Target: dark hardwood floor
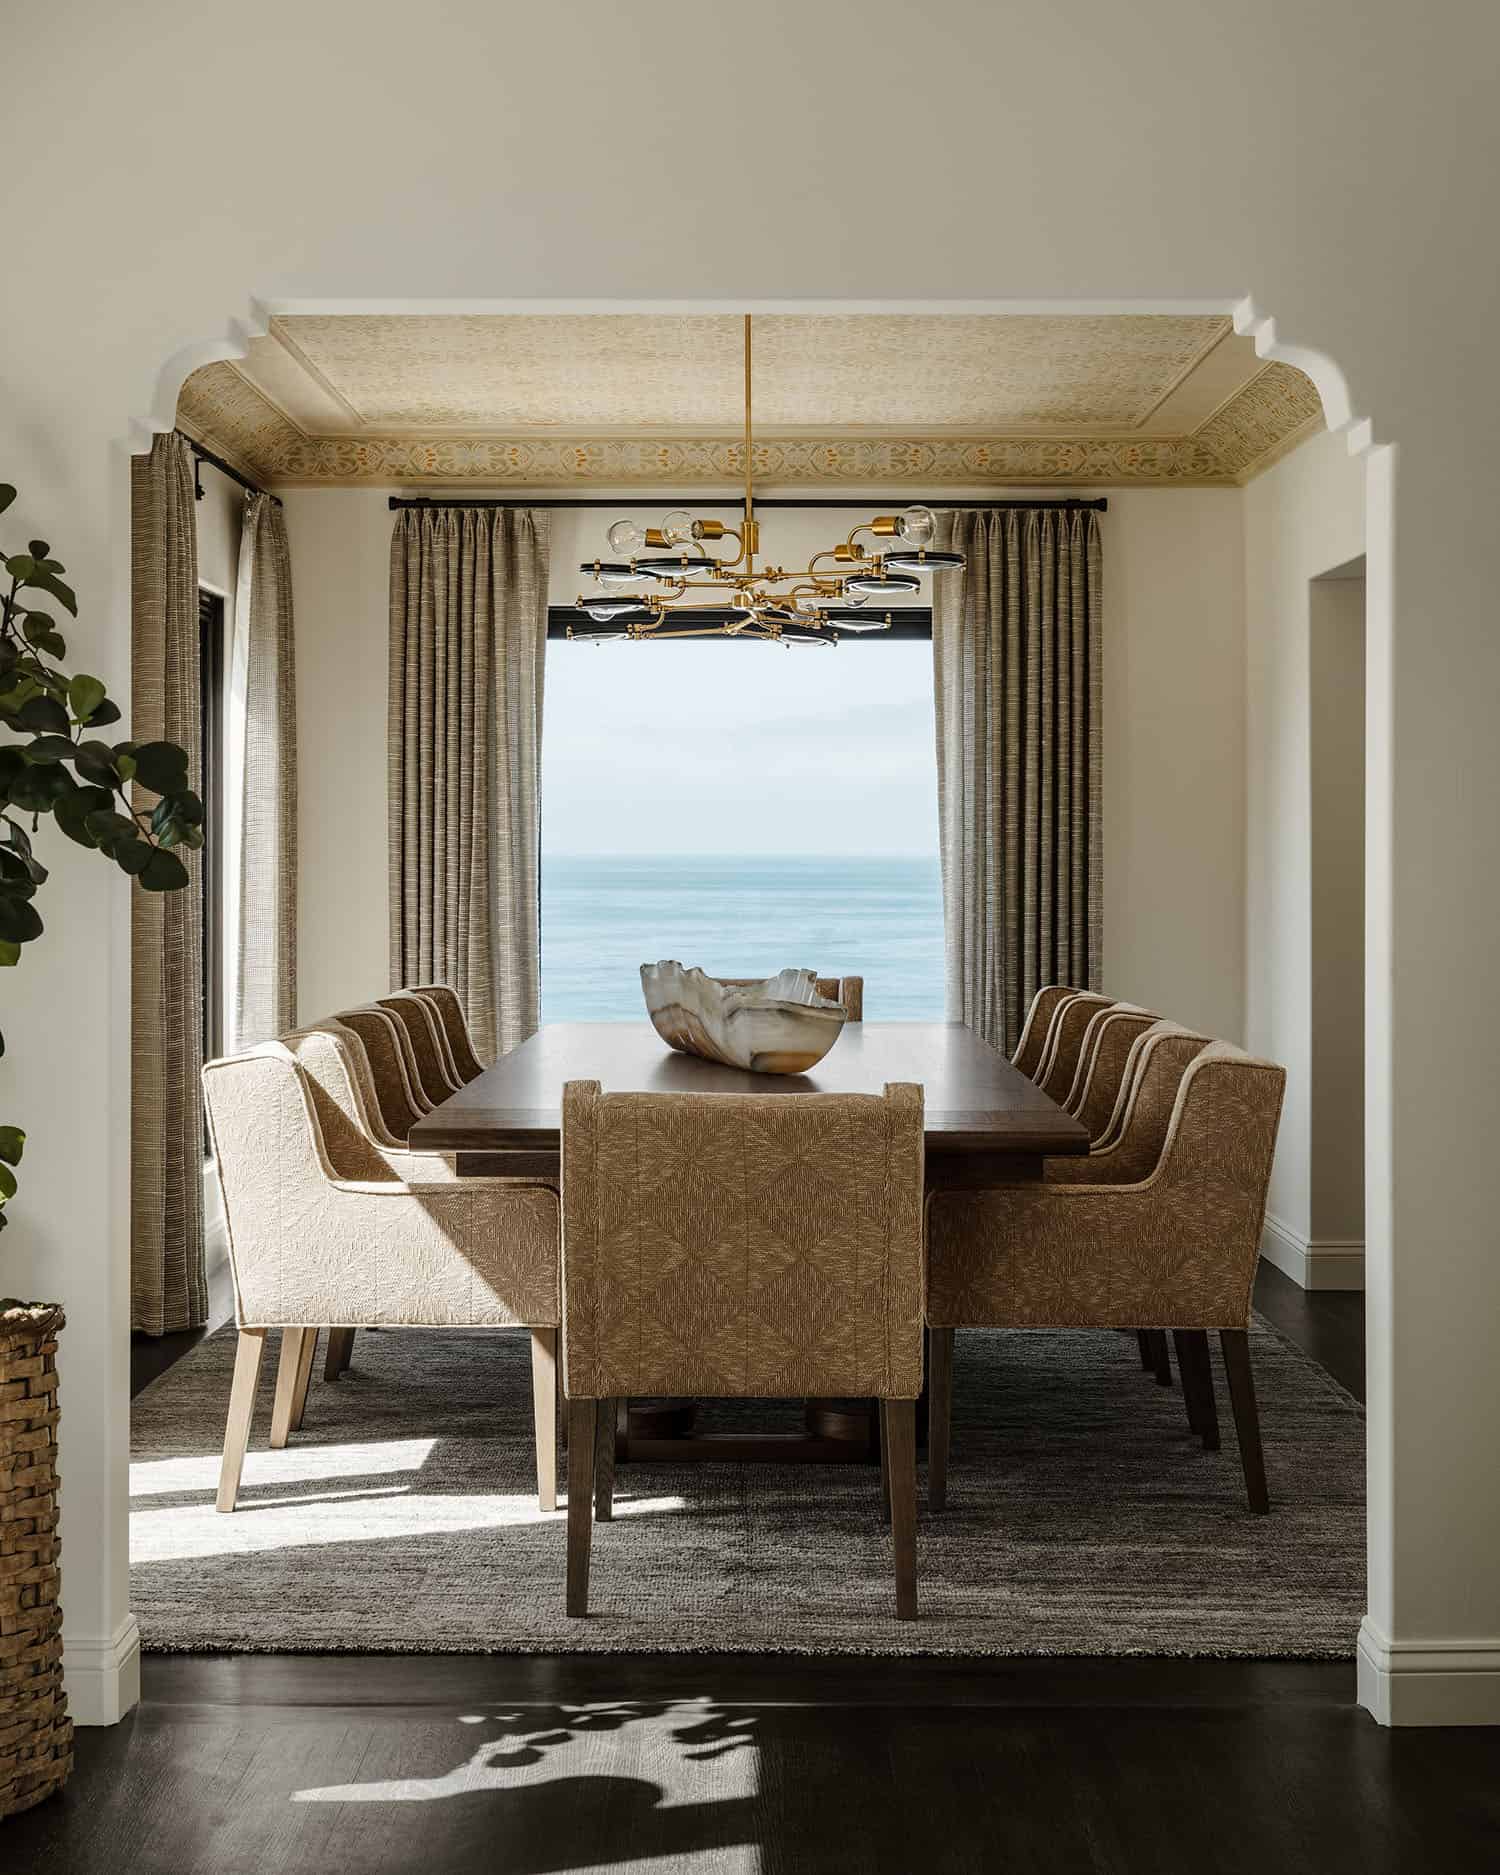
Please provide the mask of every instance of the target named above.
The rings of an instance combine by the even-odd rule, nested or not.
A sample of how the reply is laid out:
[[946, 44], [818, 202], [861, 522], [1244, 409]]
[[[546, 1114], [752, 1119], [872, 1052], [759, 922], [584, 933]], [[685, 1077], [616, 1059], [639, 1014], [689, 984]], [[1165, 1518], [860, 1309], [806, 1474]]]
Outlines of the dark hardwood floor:
[[[1500, 1733], [1383, 1731], [1355, 1706], [1353, 1664], [1044, 1659], [979, 1662], [741, 1657], [148, 1657], [142, 1707], [118, 1728], [79, 1734], [77, 1774], [63, 1796], [0, 1828], [7, 1875], [274, 1872], [665, 1870], [934, 1875], [963, 1871], [1217, 1875], [1468, 1875], [1500, 1866]], [[1262, 1269], [1256, 1296], [1261, 1311], [1363, 1397], [1362, 1297], [1305, 1294], [1274, 1270]], [[170, 1364], [162, 1347], [142, 1343], [138, 1385]]]

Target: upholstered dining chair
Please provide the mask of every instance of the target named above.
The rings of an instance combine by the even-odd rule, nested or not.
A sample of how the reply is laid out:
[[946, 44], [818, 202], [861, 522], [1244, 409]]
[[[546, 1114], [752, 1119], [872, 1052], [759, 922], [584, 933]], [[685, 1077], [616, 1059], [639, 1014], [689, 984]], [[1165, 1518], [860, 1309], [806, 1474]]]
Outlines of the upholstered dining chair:
[[[397, 1174], [412, 1164], [375, 1177], [367, 1147], [338, 1125], [339, 1149], [358, 1151], [367, 1175], [343, 1178], [330, 1156], [312, 1078], [293, 1050], [279, 1041], [204, 1066], [203, 1085], [227, 1231], [239, 1335], [217, 1501], [219, 1511], [234, 1510], [249, 1435], [265, 1338], [272, 1327], [283, 1331], [272, 1425], [272, 1446], [284, 1445], [305, 1401], [317, 1332], [325, 1326], [551, 1328], [558, 1326], [559, 1196], [541, 1182], [468, 1178], [420, 1183]], [[533, 1369], [540, 1497], [543, 1508], [555, 1507], [555, 1388], [549, 1364]]]
[[1089, 1024], [1099, 1012], [1112, 1006], [1114, 999], [1095, 992], [1079, 991], [1059, 1004], [1054, 1013], [1042, 1062], [1036, 1078], [1041, 1090], [1061, 1105], [1071, 1093]]
[[460, 1085], [466, 1085], [484, 1070], [478, 1057], [462, 1003], [456, 991], [449, 984], [435, 983], [413, 986], [411, 993], [425, 998], [435, 1010], [447, 1048], [448, 1062]]
[[1037, 1079], [1049, 1037], [1052, 1020], [1061, 1003], [1080, 993], [1076, 988], [1064, 985], [1051, 985], [1039, 989], [1032, 999], [1018, 1045], [1012, 1057], [1013, 1065], [1033, 1080]]
[[1184, 1370], [1184, 1393], [1191, 1391], [1190, 1419], [1203, 1420], [1208, 1330], [1220, 1333], [1249, 1503], [1256, 1512], [1269, 1508], [1247, 1332], [1266, 1198], [1285, 1083], [1285, 1070], [1218, 1041], [1201, 1047], [1181, 1072], [1157, 1164], [1137, 1183], [1040, 1182], [998, 1190], [935, 1192], [928, 1206], [928, 1312], [933, 1348], [929, 1432], [929, 1501], [937, 1510], [945, 1501], [951, 1414], [952, 1334], [959, 1327], [1147, 1329], [1175, 1331], [1190, 1354]]
[[410, 990], [397, 990], [376, 999], [377, 1005], [393, 1016], [404, 1028], [416, 1065], [418, 1085], [431, 1110], [446, 1101], [462, 1084], [450, 1069], [447, 1043], [441, 1023], [431, 1002], [421, 994]]
[[818, 978], [815, 985], [818, 994], [825, 999], [838, 1002], [844, 1007], [847, 1022], [861, 1022], [863, 1017], [863, 1001], [864, 981], [861, 976], [846, 976], [838, 978]]
[[1134, 1040], [1160, 1019], [1152, 1012], [1130, 1003], [1116, 1003], [1097, 1011], [1087, 1026], [1072, 1089], [1063, 1107], [1087, 1127], [1091, 1141], [1098, 1142], [1112, 1121]]
[[914, 1404], [922, 1386], [923, 1106], [920, 1087], [892, 1083], [883, 1095], [783, 1095], [603, 1094], [598, 1083], [578, 1081], [563, 1090], [563, 1382], [569, 1403], [567, 1613], [587, 1614], [597, 1431], [620, 1397], [873, 1397], [882, 1402], [898, 1618], [916, 1616]]
[[415, 1121], [433, 1109], [420, 1083], [416, 1058], [406, 1025], [379, 1003], [371, 1003], [339, 1012], [334, 1020], [360, 1037], [368, 1061], [375, 1089], [380, 1120], [391, 1140], [405, 1147]]

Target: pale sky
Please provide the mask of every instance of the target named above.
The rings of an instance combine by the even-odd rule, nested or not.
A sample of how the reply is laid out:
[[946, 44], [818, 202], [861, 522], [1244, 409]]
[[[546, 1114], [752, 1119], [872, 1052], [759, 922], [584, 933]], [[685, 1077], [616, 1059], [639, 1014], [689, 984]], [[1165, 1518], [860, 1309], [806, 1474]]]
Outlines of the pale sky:
[[748, 643], [586, 644], [551, 641], [547, 652], [542, 788], [543, 851], [559, 854], [643, 853], [933, 855], [938, 847], [930, 642], [898, 641], [803, 650]]

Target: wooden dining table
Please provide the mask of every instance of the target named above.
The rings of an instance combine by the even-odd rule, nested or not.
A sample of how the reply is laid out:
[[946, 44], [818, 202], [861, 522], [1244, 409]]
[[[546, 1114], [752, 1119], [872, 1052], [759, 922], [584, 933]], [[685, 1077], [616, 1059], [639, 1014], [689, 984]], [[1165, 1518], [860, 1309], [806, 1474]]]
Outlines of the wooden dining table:
[[[755, 1096], [807, 1093], [880, 1093], [889, 1082], [914, 1082], [923, 1086], [927, 1189], [982, 1188], [1038, 1178], [1045, 1157], [1088, 1153], [1088, 1131], [1004, 1057], [961, 1023], [861, 1022], [847, 1024], [830, 1053], [811, 1072], [789, 1076], [751, 1072], [672, 1052], [644, 1019], [637, 1022], [549, 1023], [415, 1123], [409, 1134], [412, 1150], [454, 1154], [459, 1175], [557, 1177], [560, 1173], [562, 1092], [569, 1080], [597, 1080], [606, 1092], [731, 1093]], [[866, 1402], [808, 1402], [803, 1431], [696, 1432], [697, 1406], [692, 1402], [629, 1402], [620, 1407], [616, 1437], [618, 1460], [715, 1458], [840, 1461], [878, 1456], [874, 1414]]]

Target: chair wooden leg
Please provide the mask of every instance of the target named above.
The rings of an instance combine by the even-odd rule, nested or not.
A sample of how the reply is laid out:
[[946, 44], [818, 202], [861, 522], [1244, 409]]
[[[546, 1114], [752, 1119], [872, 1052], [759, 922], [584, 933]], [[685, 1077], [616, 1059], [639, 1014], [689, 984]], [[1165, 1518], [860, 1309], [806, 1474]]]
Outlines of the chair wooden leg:
[[1262, 1513], [1270, 1510], [1248, 1338], [1246, 1330], [1220, 1330], [1220, 1337], [1249, 1503], [1252, 1510]]
[[560, 1450], [565, 1451], [568, 1443], [568, 1405], [563, 1382], [563, 1362], [559, 1345], [555, 1366], [558, 1436]]
[[556, 1365], [557, 1330], [553, 1328], [532, 1328], [531, 1335], [533, 1410], [539, 1510], [553, 1513], [557, 1507], [557, 1423], [558, 1419]]
[[296, 1389], [292, 1412], [291, 1429], [295, 1431], [302, 1428], [319, 1335], [317, 1327], [307, 1330], [299, 1358]]
[[886, 1425], [885, 1402], [878, 1399], [875, 1434], [878, 1445], [881, 1475], [882, 1520], [889, 1526], [891, 1515], [891, 1498], [889, 1460], [889, 1445]]
[[[1206, 1330], [1183, 1331], [1183, 1345], [1194, 1375], [1196, 1389], [1197, 1415], [1196, 1429], [1206, 1450], [1215, 1451], [1220, 1450], [1220, 1434], [1212, 1364]], [[1179, 1355], [1180, 1364], [1184, 1356]]]
[[305, 1342], [312, 1331], [298, 1327], [288, 1327], [281, 1330], [281, 1341], [271, 1426], [270, 1445], [272, 1449], [280, 1449], [286, 1446], [294, 1421], [299, 1375]]
[[1172, 1374], [1167, 1334], [1164, 1329], [1147, 1330], [1152, 1353], [1151, 1367], [1158, 1384], [1168, 1387], [1172, 1386]]
[[1187, 1331], [1173, 1330], [1171, 1339], [1176, 1353], [1178, 1369], [1181, 1378], [1183, 1399], [1189, 1430], [1201, 1438], [1203, 1430], [1201, 1414], [1201, 1382], [1193, 1351], [1188, 1341]]
[[588, 1611], [590, 1547], [593, 1518], [593, 1482], [598, 1404], [595, 1400], [575, 1399], [569, 1402], [568, 1484], [566, 1574], [566, 1612], [569, 1617], [585, 1617]]
[[1151, 1372], [1155, 1365], [1154, 1352], [1151, 1343], [1149, 1331], [1142, 1329], [1136, 1330], [1139, 1355], [1143, 1370]]
[[234, 1511], [255, 1405], [259, 1375], [267, 1331], [261, 1327], [239, 1330], [216, 1505], [217, 1512]]
[[613, 1512], [613, 1489], [615, 1468], [616, 1424], [619, 1402], [611, 1398], [599, 1402], [597, 1417], [594, 1480], [594, 1516], [599, 1521], [611, 1521]]
[[355, 1328], [329, 1328], [324, 1371], [325, 1382], [337, 1381], [350, 1365], [355, 1332]]
[[917, 1618], [916, 1543], [916, 1484], [915, 1401], [893, 1399], [882, 1403], [883, 1448], [888, 1454], [891, 1529], [894, 1564], [897, 1619], [908, 1620]]
[[934, 1512], [945, 1509], [951, 1429], [954, 1329], [933, 1327], [929, 1331], [929, 1388], [927, 1476], [929, 1508]]

